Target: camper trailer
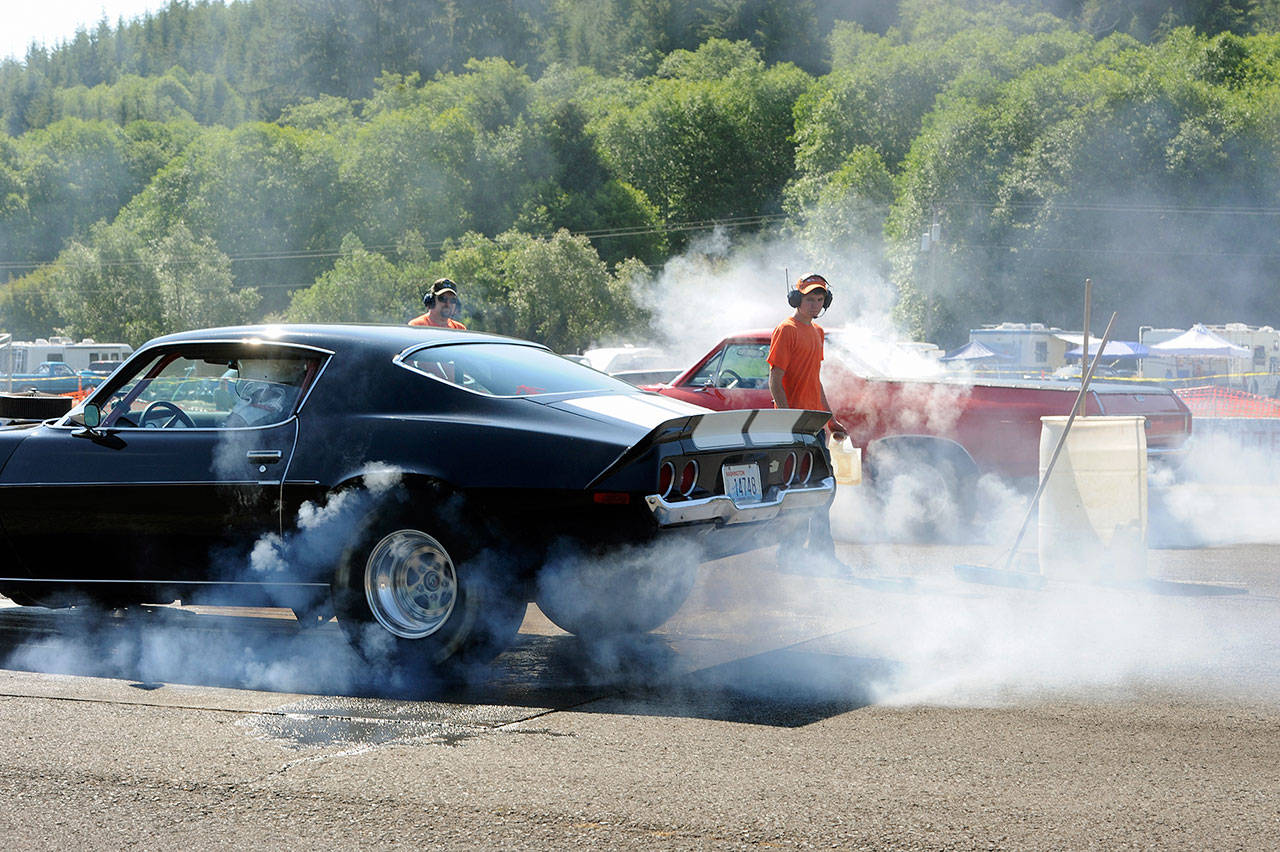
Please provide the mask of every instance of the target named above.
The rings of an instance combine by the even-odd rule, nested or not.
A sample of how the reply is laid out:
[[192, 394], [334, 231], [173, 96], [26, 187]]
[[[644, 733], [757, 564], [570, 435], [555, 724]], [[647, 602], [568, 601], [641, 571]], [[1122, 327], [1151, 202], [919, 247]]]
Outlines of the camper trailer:
[[1050, 374], [1067, 363], [1066, 351], [1081, 344], [1082, 336], [1079, 332], [1073, 334], [1056, 327], [1049, 327], [1041, 323], [1022, 323], [1006, 322], [998, 325], [989, 325], [970, 330], [970, 341], [981, 343], [1000, 357], [1000, 361], [991, 365], [991, 369], [1018, 374]]
[[44, 362], [63, 362], [75, 372], [88, 370], [92, 362], [120, 362], [133, 352], [132, 347], [122, 343], [100, 343], [88, 338], [76, 342], [69, 338], [56, 336], [28, 341], [9, 341], [6, 335], [0, 335], [0, 376], [32, 372]]

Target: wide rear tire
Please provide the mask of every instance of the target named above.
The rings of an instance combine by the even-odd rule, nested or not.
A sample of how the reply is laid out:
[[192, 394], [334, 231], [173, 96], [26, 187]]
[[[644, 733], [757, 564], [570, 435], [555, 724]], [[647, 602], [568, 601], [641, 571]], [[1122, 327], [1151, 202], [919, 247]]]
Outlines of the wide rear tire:
[[515, 582], [492, 551], [476, 553], [442, 524], [374, 521], [344, 555], [332, 583], [334, 608], [340, 625], [354, 647], [370, 662], [406, 666], [423, 666], [443, 672], [452, 666], [487, 663], [512, 642], [523, 619], [526, 603], [520, 584]]

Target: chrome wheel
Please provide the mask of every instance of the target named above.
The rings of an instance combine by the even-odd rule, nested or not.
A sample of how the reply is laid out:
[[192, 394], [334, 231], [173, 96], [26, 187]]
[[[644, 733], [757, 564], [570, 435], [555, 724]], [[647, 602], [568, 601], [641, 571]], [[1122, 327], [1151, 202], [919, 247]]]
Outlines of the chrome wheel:
[[369, 608], [378, 622], [395, 636], [407, 639], [418, 639], [432, 635], [448, 621], [458, 598], [458, 582], [454, 565], [445, 547], [433, 537], [417, 530], [403, 529], [387, 534], [373, 548], [367, 560], [364, 575], [365, 594]]

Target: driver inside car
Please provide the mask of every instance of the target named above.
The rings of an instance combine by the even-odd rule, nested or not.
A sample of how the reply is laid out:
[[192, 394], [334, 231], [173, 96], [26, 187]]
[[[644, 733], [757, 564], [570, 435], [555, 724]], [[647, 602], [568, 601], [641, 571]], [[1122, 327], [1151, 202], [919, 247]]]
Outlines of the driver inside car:
[[272, 360], [242, 360], [234, 363], [222, 379], [227, 380], [238, 398], [223, 424], [227, 428], [248, 427], [279, 422], [288, 417], [306, 368], [303, 362]]
[[260, 382], [245, 382], [249, 387], [245, 395], [235, 404], [223, 425], [230, 428], [252, 426], [282, 421], [287, 393], [284, 387]]

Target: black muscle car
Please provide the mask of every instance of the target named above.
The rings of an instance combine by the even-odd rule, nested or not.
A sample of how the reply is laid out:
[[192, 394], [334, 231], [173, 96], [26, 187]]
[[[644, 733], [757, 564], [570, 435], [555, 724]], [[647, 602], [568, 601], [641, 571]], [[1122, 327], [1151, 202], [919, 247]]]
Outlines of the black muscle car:
[[348, 636], [366, 655], [439, 663], [490, 658], [514, 636], [530, 599], [566, 630], [585, 636], [651, 630], [670, 617], [686, 597], [699, 561], [773, 542], [829, 506], [835, 487], [818, 438], [826, 414], [787, 410], [711, 412], [640, 390], [525, 341], [477, 333], [411, 327], [312, 325], [221, 328], [168, 335], [142, 346], [81, 404], [59, 419], [0, 427], [0, 592], [24, 605], [113, 607], [172, 602], [291, 607], [305, 624], [335, 616]]

